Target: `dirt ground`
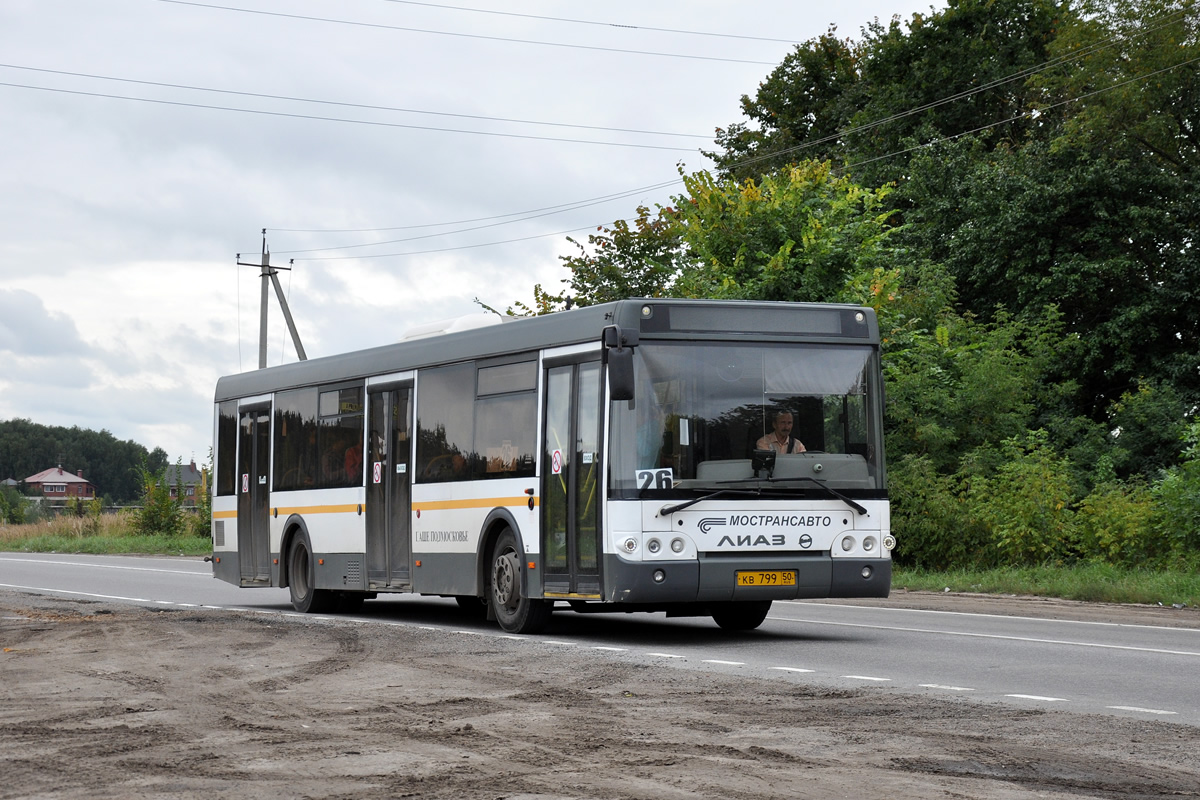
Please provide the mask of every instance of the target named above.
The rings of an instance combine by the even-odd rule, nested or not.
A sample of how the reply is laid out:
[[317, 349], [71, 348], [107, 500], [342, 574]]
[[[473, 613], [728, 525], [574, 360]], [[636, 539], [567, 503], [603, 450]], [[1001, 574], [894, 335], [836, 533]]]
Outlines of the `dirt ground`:
[[[199, 610], [160, 610], [0, 591], [0, 798], [270, 797], [275, 798], [539, 798], [987, 798], [1147, 798], [1200, 796], [1200, 729], [1176, 724], [913, 696], [870, 689], [847, 691], [808, 687], [800, 680], [761, 680], [637, 662], [611, 654], [399, 626]], [[1123, 608], [1014, 598], [977, 598], [900, 592], [888, 604], [1031, 616], [1060, 616], [1200, 627], [1196, 609]]]

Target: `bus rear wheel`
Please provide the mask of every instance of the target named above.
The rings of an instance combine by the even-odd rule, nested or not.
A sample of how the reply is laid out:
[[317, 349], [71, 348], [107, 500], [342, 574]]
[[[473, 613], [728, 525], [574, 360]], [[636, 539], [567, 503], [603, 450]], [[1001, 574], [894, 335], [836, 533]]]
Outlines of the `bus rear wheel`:
[[552, 605], [546, 601], [525, 597], [522, 593], [522, 554], [518, 547], [517, 538], [511, 529], [506, 529], [500, 536], [493, 551], [490, 575], [490, 596], [496, 618], [501, 628], [510, 633], [537, 633], [545, 628], [551, 617]]
[[315, 588], [314, 569], [312, 561], [311, 550], [305, 535], [301, 534], [294, 538], [288, 551], [288, 581], [291, 602], [296, 611], [303, 613], [324, 613], [333, 611], [338, 601], [333, 592]]
[[771, 599], [763, 601], [749, 601], [724, 603], [713, 609], [712, 616], [714, 620], [722, 629], [734, 631], [752, 630], [760, 626], [765, 619], [772, 605]]

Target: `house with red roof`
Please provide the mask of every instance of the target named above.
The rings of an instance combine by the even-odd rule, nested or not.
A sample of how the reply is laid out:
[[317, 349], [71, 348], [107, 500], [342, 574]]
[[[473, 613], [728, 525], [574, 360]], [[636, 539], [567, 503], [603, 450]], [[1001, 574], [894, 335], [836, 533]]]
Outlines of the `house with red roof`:
[[58, 500], [65, 500], [69, 498], [79, 498], [90, 499], [96, 497], [95, 488], [90, 482], [83, 478], [81, 469], [75, 474], [64, 471], [61, 465], [54, 468], [48, 469], [26, 478], [23, 482], [31, 489], [38, 491], [47, 499]]

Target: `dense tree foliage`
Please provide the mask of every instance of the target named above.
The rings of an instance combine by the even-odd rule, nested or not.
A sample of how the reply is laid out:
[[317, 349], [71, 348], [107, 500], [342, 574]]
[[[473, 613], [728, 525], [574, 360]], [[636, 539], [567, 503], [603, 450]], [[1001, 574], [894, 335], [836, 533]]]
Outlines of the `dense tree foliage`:
[[1064, 4], [1047, 0], [956, 0], [932, 15], [915, 15], [905, 24], [895, 18], [886, 25], [875, 19], [864, 27], [862, 41], [838, 40], [832, 31], [797, 47], [761, 84], [755, 97], [742, 96], [742, 110], [748, 121], [733, 124], [717, 136], [718, 150], [711, 154], [722, 173], [741, 178], [753, 177], [799, 159], [829, 160], [852, 168], [857, 179], [869, 185], [898, 180], [905, 174], [906, 152], [915, 147], [989, 127], [983, 139], [992, 144], [1021, 141], [1033, 123], [1023, 115], [1033, 99], [1024, 77], [1048, 59], [1048, 48], [1065, 11]]
[[940, 12], [865, 26], [859, 42], [829, 33], [801, 45], [741, 104], [746, 117], [717, 136], [716, 172], [684, 175], [685, 192], [654, 213], [642, 207], [634, 224], [603, 228], [563, 262], [571, 273], [560, 295], [538, 290], [539, 312], [636, 295], [863, 302], [877, 308], [883, 329], [891, 496], [901, 558], [924, 566], [1027, 564], [1082, 559], [1127, 564], [1195, 564], [1200, 558], [1200, 317], [1196, 237], [1200, 227], [1200, 20], [1193, 0], [1082, 0], [952, 0]]
[[151, 452], [136, 442], [117, 440], [110, 432], [40, 425], [24, 419], [0, 420], [0, 476], [18, 481], [49, 468], [61, 465], [65, 471], [75, 474], [79, 472], [96, 487], [97, 495], [118, 503], [134, 502], [142, 495], [142, 488], [138, 469], [144, 465], [153, 470], [164, 469], [168, 463], [168, 455], [159, 447]]

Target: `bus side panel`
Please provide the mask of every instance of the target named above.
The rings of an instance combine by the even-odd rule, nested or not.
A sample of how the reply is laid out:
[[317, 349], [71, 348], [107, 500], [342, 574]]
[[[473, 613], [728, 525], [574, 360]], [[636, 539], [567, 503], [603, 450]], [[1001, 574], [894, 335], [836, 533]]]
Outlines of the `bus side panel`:
[[479, 559], [486, 556], [481, 550], [489, 516], [498, 508], [504, 508], [515, 523], [527, 557], [534, 561], [539, 550], [539, 523], [536, 497], [530, 508], [531, 497], [525, 490], [536, 488], [537, 478], [525, 478], [414, 485], [411, 524], [413, 568], [413, 591], [426, 594], [463, 595], [479, 595], [483, 592], [478, 582]]
[[235, 585], [240, 585], [240, 568], [238, 559], [237, 522], [236, 514], [237, 508], [237, 496], [217, 496], [212, 498], [212, 510], [211, 533], [213, 549], [213, 571], [214, 577]]
[[418, 560], [421, 565], [413, 569], [413, 588], [415, 592], [426, 594], [475, 596], [480, 593], [476, 578], [477, 559], [475, 553], [425, 553]]
[[367, 591], [367, 578], [365, 566], [365, 556], [361, 554], [333, 553], [318, 552], [313, 555], [317, 562], [315, 566], [315, 588], [345, 591]]

